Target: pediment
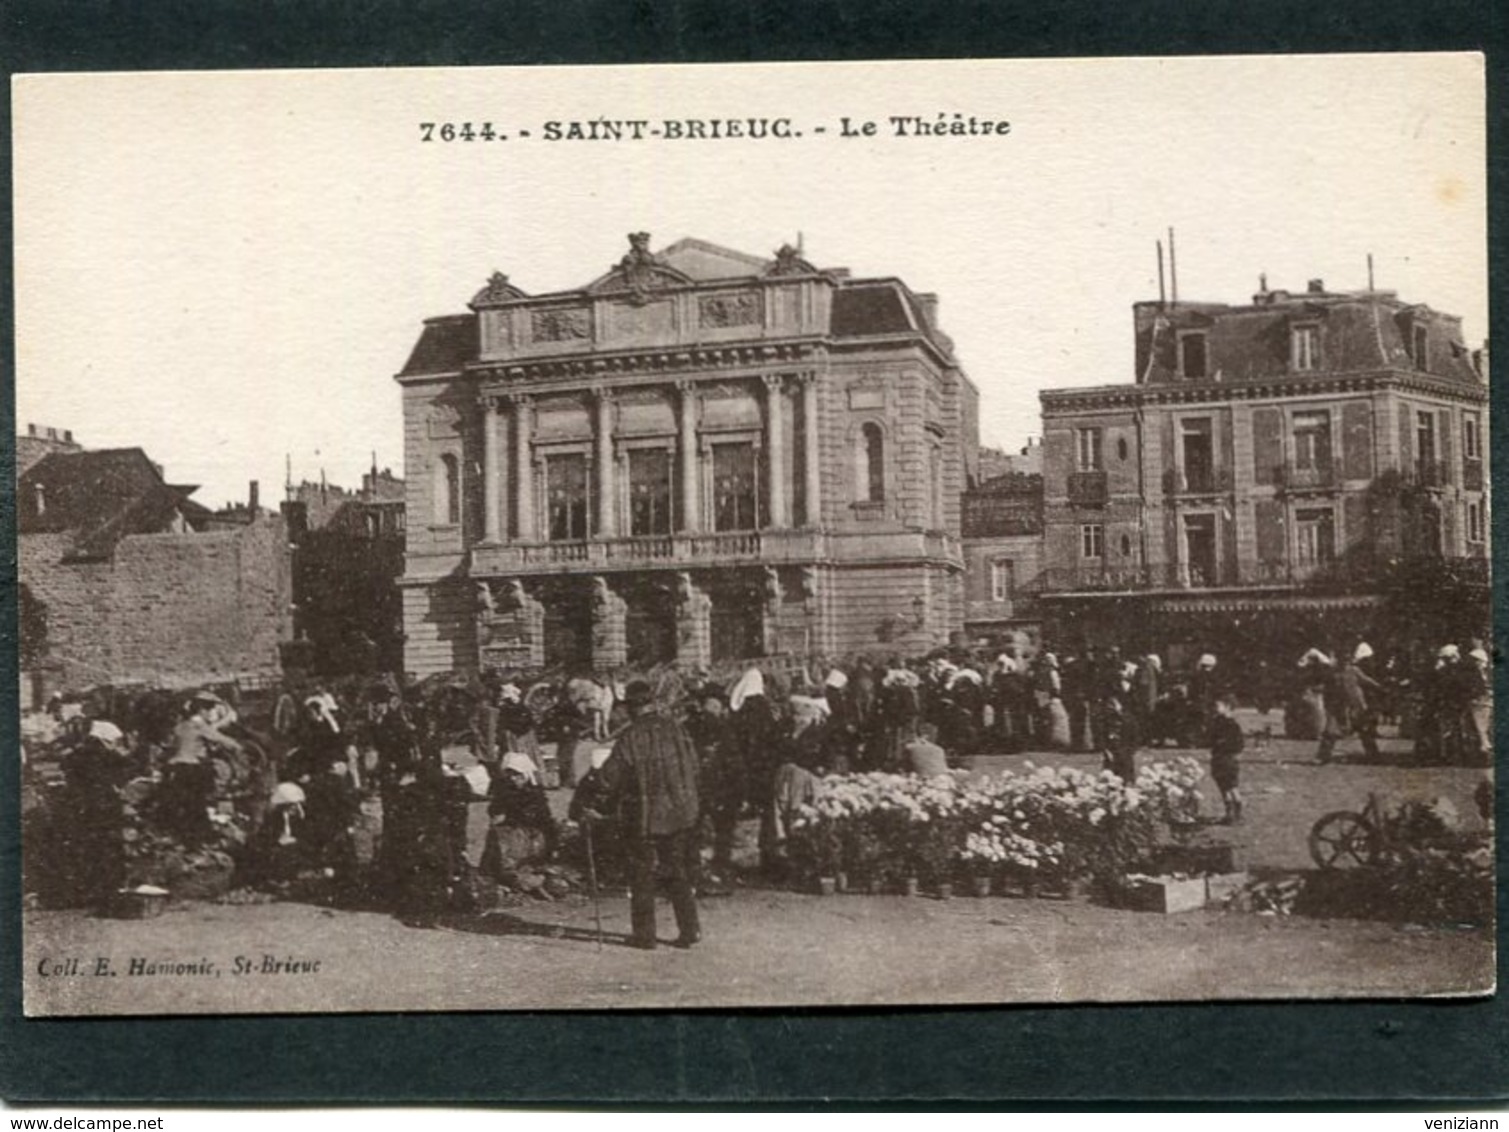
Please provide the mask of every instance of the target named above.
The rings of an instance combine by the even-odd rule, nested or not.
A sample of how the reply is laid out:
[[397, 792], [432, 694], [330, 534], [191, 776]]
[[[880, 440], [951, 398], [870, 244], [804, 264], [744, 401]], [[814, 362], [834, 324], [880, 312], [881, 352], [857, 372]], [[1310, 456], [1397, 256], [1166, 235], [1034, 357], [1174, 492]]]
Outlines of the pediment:
[[468, 305], [474, 311], [484, 307], [500, 305], [528, 297], [527, 293], [510, 282], [507, 275], [495, 271], [485, 286], [474, 295]]

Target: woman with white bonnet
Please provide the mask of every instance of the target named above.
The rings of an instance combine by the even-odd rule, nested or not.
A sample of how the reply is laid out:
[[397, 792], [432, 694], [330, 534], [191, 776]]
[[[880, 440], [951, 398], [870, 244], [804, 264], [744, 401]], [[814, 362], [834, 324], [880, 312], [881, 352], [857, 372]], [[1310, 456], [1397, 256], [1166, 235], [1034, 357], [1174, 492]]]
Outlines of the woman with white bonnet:
[[557, 839], [557, 826], [541, 783], [537, 763], [526, 753], [512, 751], [503, 754], [490, 788], [488, 809], [490, 826], [482, 863], [483, 872], [497, 880], [520, 864], [548, 859], [554, 855]]

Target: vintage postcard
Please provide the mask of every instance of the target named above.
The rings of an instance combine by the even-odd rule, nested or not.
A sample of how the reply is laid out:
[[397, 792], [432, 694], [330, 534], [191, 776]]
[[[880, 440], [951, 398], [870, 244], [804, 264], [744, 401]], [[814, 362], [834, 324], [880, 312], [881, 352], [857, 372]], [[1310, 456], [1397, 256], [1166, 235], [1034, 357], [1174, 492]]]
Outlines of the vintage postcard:
[[32, 1015], [143, 1015], [1465, 996], [1494, 990], [1493, 739], [1484, 59], [1472, 54], [1372, 55], [709, 66], [18, 75], [13, 82], [25, 1011]]

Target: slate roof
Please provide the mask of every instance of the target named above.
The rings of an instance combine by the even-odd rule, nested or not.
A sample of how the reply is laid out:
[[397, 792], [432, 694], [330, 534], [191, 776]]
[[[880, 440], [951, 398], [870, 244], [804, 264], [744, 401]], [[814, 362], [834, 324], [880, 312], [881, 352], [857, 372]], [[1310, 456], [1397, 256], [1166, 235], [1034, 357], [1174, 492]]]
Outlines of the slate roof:
[[426, 319], [419, 338], [399, 375], [403, 377], [453, 372], [477, 358], [479, 333], [476, 315], [468, 314]]
[[1180, 331], [1204, 331], [1207, 336], [1207, 377], [1229, 381], [1290, 375], [1293, 326], [1314, 323], [1321, 332], [1321, 357], [1316, 373], [1416, 368], [1411, 350], [1412, 327], [1418, 320], [1428, 327], [1429, 336], [1427, 373], [1472, 383], [1479, 381], [1469, 352], [1462, 341], [1460, 319], [1424, 307], [1401, 303], [1389, 292], [1296, 294], [1274, 302], [1244, 306], [1203, 303], [1162, 307], [1155, 302], [1135, 305], [1137, 380], [1151, 383], [1180, 382], [1176, 344]]
[[195, 488], [168, 484], [141, 448], [132, 448], [50, 453], [26, 470], [17, 483], [17, 518], [19, 534], [62, 533], [74, 535], [70, 557], [108, 557], [119, 538], [131, 534], [171, 531], [176, 517], [181, 515], [192, 529], [201, 529], [213, 513], [187, 496]]

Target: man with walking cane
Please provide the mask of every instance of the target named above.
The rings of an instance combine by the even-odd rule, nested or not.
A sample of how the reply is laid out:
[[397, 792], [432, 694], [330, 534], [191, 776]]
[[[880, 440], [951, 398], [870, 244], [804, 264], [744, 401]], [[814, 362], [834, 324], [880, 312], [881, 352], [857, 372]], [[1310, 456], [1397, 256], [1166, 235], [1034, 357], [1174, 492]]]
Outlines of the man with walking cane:
[[610, 812], [620, 813], [630, 868], [632, 946], [651, 951], [657, 946], [655, 896], [656, 866], [665, 871], [678, 929], [676, 947], [689, 948], [702, 938], [693, 886], [698, 856], [696, 832], [699, 815], [697, 755], [681, 724], [655, 708], [650, 684], [638, 680], [628, 686], [624, 699], [632, 719], [615, 741], [612, 753], [594, 777], [592, 795], [580, 808], [580, 817], [586, 826]]

